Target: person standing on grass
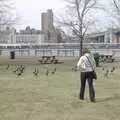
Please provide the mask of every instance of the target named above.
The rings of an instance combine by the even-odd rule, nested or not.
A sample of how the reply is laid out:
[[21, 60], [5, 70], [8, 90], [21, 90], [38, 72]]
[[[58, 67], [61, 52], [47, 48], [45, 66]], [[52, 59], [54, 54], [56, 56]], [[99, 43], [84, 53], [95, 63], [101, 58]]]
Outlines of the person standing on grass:
[[86, 81], [88, 82], [89, 88], [89, 94], [90, 100], [91, 102], [95, 102], [95, 94], [93, 82], [93, 71], [95, 71], [96, 66], [95, 61], [93, 56], [87, 48], [83, 49], [83, 54], [80, 58], [77, 64], [77, 68], [79, 69], [81, 73], [80, 77], [81, 81], [81, 85], [79, 98], [80, 100], [84, 100], [84, 96]]

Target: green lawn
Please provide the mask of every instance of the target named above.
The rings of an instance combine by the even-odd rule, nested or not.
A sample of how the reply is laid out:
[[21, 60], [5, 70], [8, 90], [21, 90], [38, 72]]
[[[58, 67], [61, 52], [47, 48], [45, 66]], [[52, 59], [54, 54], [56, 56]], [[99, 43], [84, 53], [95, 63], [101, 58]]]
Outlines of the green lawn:
[[[105, 69], [110, 69], [114, 66], [118, 66], [114, 73], [111, 73], [108, 78], [104, 78], [104, 72], [101, 67], [97, 68], [98, 80], [95, 81], [96, 99], [96, 103], [92, 103], [87, 99], [89, 98], [88, 93], [88, 87], [86, 90], [85, 96], [86, 100], [81, 102], [78, 98], [80, 81], [79, 83], [79, 72], [72, 72], [72, 66], [76, 64], [76, 61], [72, 60], [68, 61], [67, 59], [64, 63], [56, 65], [39, 65], [35, 59], [23, 59], [9, 60], [5, 58], [0, 60], [0, 120], [120, 120], [120, 69], [118, 63], [101, 64]], [[22, 76], [18, 77], [11, 71], [14, 70], [16, 64], [25, 64], [26, 68]], [[36, 79], [32, 73], [35, 67], [39, 67], [39, 75]], [[51, 72], [54, 67], [58, 68], [56, 72], [53, 76]], [[12, 64], [8, 70], [6, 70], [6, 63]], [[51, 73], [47, 76], [45, 75], [45, 71], [48, 69]]]

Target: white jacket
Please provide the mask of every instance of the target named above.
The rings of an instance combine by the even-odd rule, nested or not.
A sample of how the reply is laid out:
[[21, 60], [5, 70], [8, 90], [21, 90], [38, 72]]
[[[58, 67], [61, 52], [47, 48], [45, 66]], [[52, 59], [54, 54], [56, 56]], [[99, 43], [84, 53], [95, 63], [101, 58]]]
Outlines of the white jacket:
[[[96, 66], [94, 58], [91, 54], [87, 53], [82, 56], [80, 58], [77, 64], [77, 68], [80, 69], [81, 72], [87, 72], [95, 70]], [[86, 58], [86, 56], [87, 56], [87, 57]], [[89, 59], [89, 60], [88, 61], [88, 59]]]

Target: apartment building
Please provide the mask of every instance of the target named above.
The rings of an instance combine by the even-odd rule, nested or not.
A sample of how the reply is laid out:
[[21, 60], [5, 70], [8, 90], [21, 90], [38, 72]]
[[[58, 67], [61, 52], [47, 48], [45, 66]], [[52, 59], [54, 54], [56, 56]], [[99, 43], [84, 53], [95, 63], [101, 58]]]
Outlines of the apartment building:
[[15, 36], [16, 40], [16, 43], [19, 44], [40, 44], [44, 43], [44, 35], [40, 30], [36, 30], [32, 28], [32, 30], [28, 25], [28, 28], [27, 26], [25, 30], [21, 30], [20, 32], [16, 32]]
[[15, 32], [17, 31], [13, 28], [7, 27], [5, 29], [1, 29], [0, 32], [0, 44], [40, 44], [44, 43], [44, 37], [45, 35], [41, 32], [43, 31], [33, 29], [32, 27], [32, 30], [29, 26], [24, 30], [20, 30], [19, 32]]
[[112, 29], [107, 29], [106, 31], [95, 33], [88, 34], [86, 37], [85, 42], [90, 43], [120, 43], [120, 29], [114, 29], [110, 28]]

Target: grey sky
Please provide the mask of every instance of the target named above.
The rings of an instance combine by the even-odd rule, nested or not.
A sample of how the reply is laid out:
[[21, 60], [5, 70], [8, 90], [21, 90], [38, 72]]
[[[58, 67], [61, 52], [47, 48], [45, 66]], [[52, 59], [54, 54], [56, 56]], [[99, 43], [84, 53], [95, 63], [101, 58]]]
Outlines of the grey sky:
[[64, 7], [61, 1], [63, 0], [17, 0], [16, 5], [16, 9], [17, 13], [20, 17], [21, 18], [20, 23], [21, 24], [16, 27], [21, 28], [25, 28], [26, 25], [30, 25], [32, 27], [40, 29], [41, 21], [40, 22], [41, 18], [41, 14], [42, 12], [46, 12], [47, 9], [52, 9], [55, 15], [57, 13]]
[[[20, 25], [17, 25], [18, 30], [19, 29], [23, 29], [27, 26], [29, 25], [34, 28], [41, 29], [41, 14], [42, 12], [46, 12], [47, 9], [52, 9], [54, 13], [54, 15], [59, 15], [59, 12], [61, 15], [61, 11], [64, 11], [65, 3], [63, 1], [65, 0], [16, 0], [16, 10], [18, 15], [19, 15], [21, 19], [20, 21]], [[103, 7], [103, 5], [107, 6], [109, 0], [100, 0], [100, 2], [102, 5]], [[105, 16], [102, 12], [99, 17], [102, 18]], [[105, 24], [106, 26], [107, 21], [105, 20], [103, 20], [103, 24]]]

